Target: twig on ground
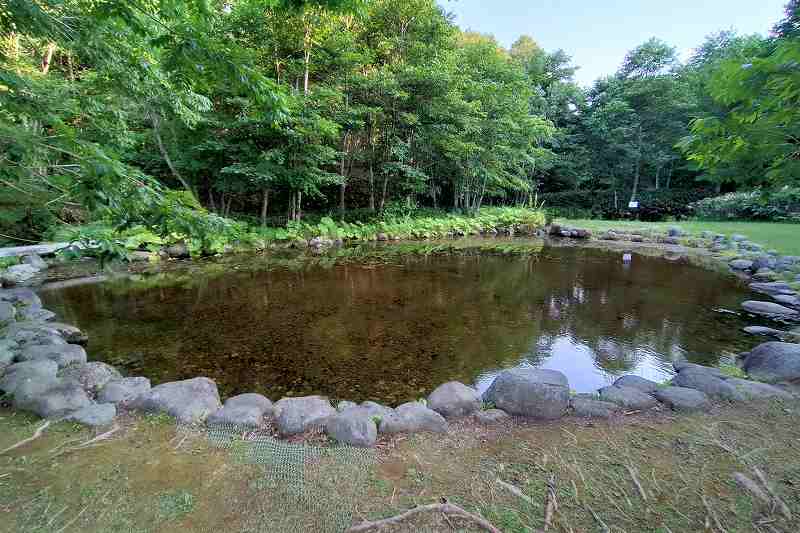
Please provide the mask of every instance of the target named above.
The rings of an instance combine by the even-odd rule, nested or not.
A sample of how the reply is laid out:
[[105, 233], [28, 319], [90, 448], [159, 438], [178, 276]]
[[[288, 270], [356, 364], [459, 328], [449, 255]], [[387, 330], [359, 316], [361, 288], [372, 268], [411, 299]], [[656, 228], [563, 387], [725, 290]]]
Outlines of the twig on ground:
[[609, 527], [599, 516], [592, 508], [592, 507], [587, 504], [585, 506], [590, 513], [594, 519], [605, 533], [610, 533], [611, 531]]
[[483, 529], [492, 533], [501, 533], [500, 530], [481, 517], [470, 513], [455, 505], [447, 503], [448, 504], [434, 504], [416, 507], [410, 510], [390, 518], [380, 520], [364, 522], [350, 527], [346, 533], [359, 533], [369, 531], [390, 525], [394, 525], [408, 519], [421, 513], [430, 512], [438, 512], [464, 518], [470, 520]]
[[533, 499], [523, 493], [522, 490], [513, 485], [510, 484], [499, 479], [496, 479], [497, 484], [504, 488], [516, 496], [524, 501], [529, 504], [534, 505]]
[[558, 509], [558, 505], [556, 497], [556, 479], [555, 474], [551, 474], [547, 482], [547, 490], [544, 517], [544, 523], [543, 530], [547, 531], [552, 525], [553, 516]]
[[39, 438], [43, 433], [50, 425], [52, 421], [47, 420], [37, 429], [31, 437], [24, 439], [13, 445], [1, 451], [0, 450], [0, 455], [3, 455], [7, 453], [23, 446]]
[[635, 469], [630, 465], [624, 465], [626, 469], [630, 475], [636, 488], [639, 493], [641, 498], [646, 502], [648, 499], [647, 495], [639, 480]]
[[73, 447], [65, 448], [61, 450], [51, 457], [54, 458], [64, 454], [85, 449], [108, 439], [122, 428], [116, 425], [110, 430], [87, 441], [79, 445]]
[[786, 519], [791, 520], [792, 518], [792, 513], [788, 506], [774, 491], [768, 482], [766, 477], [762, 471], [758, 467], [753, 467], [753, 471], [763, 487], [769, 494], [772, 500], [773, 505], [776, 505]]
[[716, 514], [711, 507], [705, 495], [702, 495], [701, 498], [703, 504], [718, 533], [727, 533], [727, 531], [721, 524]]

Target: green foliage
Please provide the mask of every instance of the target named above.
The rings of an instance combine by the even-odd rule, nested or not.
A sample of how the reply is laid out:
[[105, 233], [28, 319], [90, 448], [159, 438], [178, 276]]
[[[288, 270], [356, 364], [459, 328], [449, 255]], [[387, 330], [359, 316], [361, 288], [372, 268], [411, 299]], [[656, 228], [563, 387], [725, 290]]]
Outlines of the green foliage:
[[658, 221], [668, 219], [686, 219], [695, 213], [690, 205], [713, 194], [710, 189], [662, 189], [641, 191], [638, 195], [639, 209], [635, 211], [628, 208], [628, 198], [624, 191], [617, 195], [612, 191], [580, 191], [546, 194], [539, 196], [545, 203], [546, 209], [557, 217], [582, 218], [602, 218], [613, 219], [636, 218], [647, 221]]
[[692, 210], [697, 217], [704, 220], [758, 220], [784, 222], [800, 222], [800, 189], [784, 187], [776, 191], [757, 191], [734, 193], [704, 199], [691, 205]]

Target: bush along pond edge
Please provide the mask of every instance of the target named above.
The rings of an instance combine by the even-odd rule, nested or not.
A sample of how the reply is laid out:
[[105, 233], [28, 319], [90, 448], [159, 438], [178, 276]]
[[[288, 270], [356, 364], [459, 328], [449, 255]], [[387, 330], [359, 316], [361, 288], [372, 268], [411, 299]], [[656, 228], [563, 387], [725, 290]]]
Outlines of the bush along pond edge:
[[[221, 401], [216, 384], [205, 376], [153, 386], [146, 377], [125, 377], [109, 364], [88, 361], [84, 347], [89, 339], [79, 328], [54, 321], [56, 315], [43, 307], [38, 295], [29, 287], [0, 288], [0, 392], [10, 399], [13, 408], [49, 419], [73, 421], [89, 426], [109, 426], [121, 412], [164, 413], [182, 424], [234, 427], [248, 430], [270, 429], [283, 439], [322, 432], [335, 442], [356, 447], [374, 447], [380, 435], [425, 432], [444, 433], [452, 419], [470, 417], [481, 424], [494, 424], [517, 417], [538, 420], [556, 420], [568, 415], [590, 418], [610, 418], [626, 412], [665, 409], [681, 412], [710, 410], [714, 403], [795, 398], [800, 380], [800, 337], [797, 333], [758, 326], [746, 328], [747, 333], [777, 338], [741, 355], [742, 377], [735, 377], [719, 369], [675, 360], [675, 377], [663, 385], [634, 375], [623, 375], [611, 385], [590, 394], [572, 394], [566, 376], [557, 371], [532, 368], [514, 368], [501, 371], [483, 395], [474, 388], [455, 381], [439, 385], [426, 399], [391, 407], [372, 402], [341, 401], [334, 407], [326, 396], [286, 397], [274, 402], [260, 394], [243, 394]], [[704, 247], [739, 276], [751, 281], [750, 289], [773, 300], [743, 302], [743, 312], [785, 324], [800, 322], [800, 301], [794, 284], [767, 278], [764, 269], [780, 273], [797, 269], [800, 259], [766, 252], [743, 236], [703, 235], [691, 247]], [[687, 237], [672, 227], [665, 235], [631, 231], [610, 231], [600, 236], [600, 240], [628, 240], [633, 243], [650, 242], [683, 246]], [[553, 238], [592, 239], [590, 231], [551, 225], [547, 231]], [[37, 256], [26, 256], [21, 263], [40, 273], [48, 265]]]

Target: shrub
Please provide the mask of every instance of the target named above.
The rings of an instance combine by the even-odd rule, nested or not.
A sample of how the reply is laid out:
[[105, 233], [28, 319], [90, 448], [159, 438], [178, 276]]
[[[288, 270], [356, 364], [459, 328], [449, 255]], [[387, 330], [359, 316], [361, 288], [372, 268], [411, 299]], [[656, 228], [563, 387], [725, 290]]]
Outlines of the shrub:
[[644, 190], [638, 195], [639, 209], [634, 211], [628, 208], [628, 194], [618, 193], [616, 200], [614, 191], [575, 191], [544, 194], [539, 197], [545, 202], [545, 208], [557, 217], [580, 218], [596, 218], [615, 219], [636, 218], [646, 221], [660, 221], [668, 218], [681, 219], [687, 218], [693, 214], [690, 204], [712, 195], [711, 189], [660, 189], [658, 190]]
[[732, 193], [705, 199], [692, 204], [693, 213], [699, 218], [706, 220], [754, 220], [792, 222], [800, 222], [800, 190], [786, 187], [777, 191], [771, 191], [767, 192], [758, 190], [754, 191]]

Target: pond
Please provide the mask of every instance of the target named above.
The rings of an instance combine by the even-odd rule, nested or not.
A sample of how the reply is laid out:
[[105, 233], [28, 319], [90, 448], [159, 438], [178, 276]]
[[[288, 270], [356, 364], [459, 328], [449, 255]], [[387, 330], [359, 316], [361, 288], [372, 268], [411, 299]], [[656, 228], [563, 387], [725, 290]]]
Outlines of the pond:
[[46, 306], [90, 334], [89, 357], [122, 367], [129, 375], [145, 375], [155, 383], [202, 376], [216, 380], [223, 395], [259, 391], [274, 400], [290, 395], [325, 394], [335, 399], [372, 400], [394, 404], [424, 396], [441, 383], [455, 379], [485, 389], [499, 370], [524, 364], [563, 371], [576, 392], [588, 392], [608, 384], [626, 372], [661, 381], [671, 376], [671, 361], [680, 355], [701, 364], [714, 364], [755, 344], [740, 331], [744, 319], [718, 309], [736, 309], [749, 294], [734, 278], [682, 262], [636, 255], [625, 265], [619, 252], [528, 242], [509, 249], [472, 250], [466, 245], [452, 253], [440, 254], [442, 247], [428, 246], [426, 255], [402, 253], [402, 246], [346, 249], [328, 256], [305, 259], [284, 253], [171, 266], [174, 272], [121, 278], [42, 292]]

